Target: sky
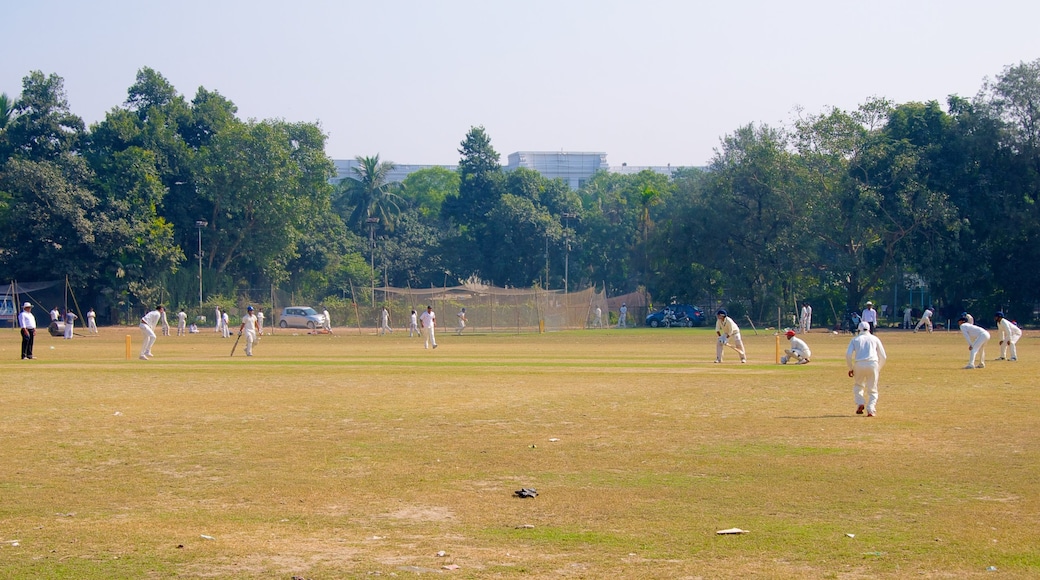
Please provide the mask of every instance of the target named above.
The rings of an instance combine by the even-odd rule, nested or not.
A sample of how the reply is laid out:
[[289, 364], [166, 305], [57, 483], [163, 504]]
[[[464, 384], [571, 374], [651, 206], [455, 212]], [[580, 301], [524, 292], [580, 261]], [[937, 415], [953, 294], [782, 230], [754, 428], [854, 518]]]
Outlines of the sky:
[[0, 34], [6, 49], [0, 63], [0, 91], [16, 99], [26, 75], [35, 70], [63, 77], [71, 111], [90, 125], [123, 104], [140, 68], [152, 67], [190, 100], [201, 86], [235, 102], [240, 118], [319, 123], [328, 138], [325, 152], [335, 160], [374, 155], [399, 164], [458, 164], [459, 146], [472, 126], [483, 126], [503, 163], [512, 151], [604, 151], [611, 165], [707, 166], [724, 136], [746, 125], [790, 126], [799, 115], [824, 113], [831, 107], [849, 110], [876, 96], [900, 103], [936, 100], [944, 105], [949, 94], [971, 98], [1008, 66], [1040, 59], [1040, 1], [874, 0], [867, 2], [808, 0], [524, 0], [339, 0], [177, 0], [35, 0], [7, 3], [0, 11]]

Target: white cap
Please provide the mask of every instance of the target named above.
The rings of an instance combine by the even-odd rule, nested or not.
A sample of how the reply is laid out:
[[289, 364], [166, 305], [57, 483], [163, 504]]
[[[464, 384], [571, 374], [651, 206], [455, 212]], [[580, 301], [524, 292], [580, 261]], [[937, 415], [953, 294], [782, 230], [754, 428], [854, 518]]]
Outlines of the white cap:
[[870, 327], [869, 323], [865, 322], [860, 322], [858, 326], [858, 331], [862, 333], [863, 332], [868, 332], [870, 331]]

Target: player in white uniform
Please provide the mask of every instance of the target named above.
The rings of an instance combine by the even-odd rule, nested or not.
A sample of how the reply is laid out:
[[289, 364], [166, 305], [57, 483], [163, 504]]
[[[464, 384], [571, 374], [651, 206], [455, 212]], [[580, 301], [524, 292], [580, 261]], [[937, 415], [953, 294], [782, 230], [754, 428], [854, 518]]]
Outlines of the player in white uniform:
[[796, 364], [805, 364], [810, 363], [811, 351], [807, 344], [801, 339], [796, 336], [796, 332], [792, 330], [788, 330], [785, 334], [790, 342], [789, 348], [785, 350], [786, 355], [782, 356], [780, 360], [782, 364], [786, 364], [789, 360], [793, 359], [797, 361]]
[[388, 309], [383, 305], [380, 315], [380, 324], [381, 322], [380, 334], [383, 335], [394, 332], [390, 326], [390, 315]]
[[230, 338], [231, 335], [229, 325], [229, 316], [227, 310], [223, 310], [221, 317], [221, 322], [222, 336], [225, 338]]
[[183, 309], [183, 308], [178, 311], [177, 317], [178, 325], [177, 336], [184, 336], [186, 333], [186, 329], [187, 325], [186, 323], [187, 315]]
[[935, 311], [930, 306], [925, 309], [922, 315], [914, 329], [915, 334], [922, 326], [926, 326], [928, 332], [931, 333], [933, 330], [933, 324], [931, 319]]
[[457, 335], [461, 335], [461, 334], [466, 327], [467, 320], [466, 315], [466, 309], [462, 308], [459, 313], [457, 313], [458, 322], [456, 330]]
[[717, 318], [715, 329], [718, 337], [716, 351], [716, 356], [715, 363], [721, 363], [723, 360], [723, 350], [725, 346], [729, 345], [737, 351], [741, 359], [741, 363], [746, 363], [746, 356], [744, 346], [742, 342], [739, 328], [733, 320], [728, 317], [728, 312], [724, 309], [719, 309], [716, 314]]
[[435, 339], [435, 334], [436, 316], [432, 309], [432, 306], [428, 306], [426, 311], [420, 317], [420, 321], [424, 337], [424, 348], [428, 349], [432, 343], [432, 348], [436, 349], [437, 345]]
[[416, 312], [413, 308], [410, 315], [409, 330], [409, 338], [413, 337], [413, 335], [417, 335], [421, 334], [418, 328], [418, 317]]
[[[981, 368], [985, 368], [985, 344], [991, 337], [990, 333], [981, 327], [975, 325], [968, 322], [966, 318], [962, 316], [957, 320], [961, 331], [969, 345], [969, 352], [968, 363], [964, 368], [968, 369]], [[979, 361], [977, 365], [975, 364], [977, 355]]]
[[161, 304], [156, 309], [149, 312], [141, 318], [140, 327], [143, 337], [142, 349], [139, 358], [142, 360], [148, 360], [152, 355], [151, 348], [156, 340], [155, 328], [160, 322], [162, 314], [166, 311]]
[[93, 308], [90, 308], [86, 314], [89, 334], [98, 334], [98, 329], [96, 323], [96, 314]]
[[[856, 414], [861, 414], [866, 410], [868, 418], [875, 416], [878, 397], [878, 388], [879, 374], [887, 360], [887, 355], [879, 338], [871, 333], [869, 323], [861, 322], [858, 327], [858, 334], [851, 340], [846, 353], [846, 359], [848, 370], [848, 376], [854, 379], [854, 397], [857, 407]], [[869, 399], [865, 399], [865, 392], [869, 394]]]
[[240, 327], [239, 334], [244, 333], [246, 341], [245, 348], [246, 356], [253, 357], [253, 345], [257, 342], [259, 334], [258, 318], [254, 313], [254, 309], [251, 305], [247, 307], [247, 314], [242, 317], [242, 323]]
[[1000, 357], [996, 360], [1004, 360], [1017, 361], [1017, 343], [1022, 336], [1022, 330], [1015, 324], [1004, 317], [1004, 313], [1001, 311], [995, 314], [995, 318], [1000, 334]]
[[800, 332], [803, 334], [807, 333], [811, 328], [812, 308], [807, 301], [803, 303], [800, 318]]

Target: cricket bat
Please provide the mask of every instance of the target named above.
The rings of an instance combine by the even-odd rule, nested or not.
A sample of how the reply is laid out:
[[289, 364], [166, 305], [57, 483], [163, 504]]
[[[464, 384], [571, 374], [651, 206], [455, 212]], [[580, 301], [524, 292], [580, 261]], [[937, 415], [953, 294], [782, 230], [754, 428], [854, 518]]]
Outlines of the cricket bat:
[[231, 352], [229, 356], [233, 356], [238, 344], [240, 339], [241, 339], [242, 334], [240, 331], [232, 348]]

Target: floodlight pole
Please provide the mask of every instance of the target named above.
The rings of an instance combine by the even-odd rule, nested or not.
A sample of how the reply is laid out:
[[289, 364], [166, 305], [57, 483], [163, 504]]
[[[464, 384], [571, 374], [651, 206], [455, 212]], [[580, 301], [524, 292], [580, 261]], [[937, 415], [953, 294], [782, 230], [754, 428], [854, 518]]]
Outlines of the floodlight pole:
[[565, 271], [564, 284], [565, 295], [569, 294], [569, 252], [570, 248], [569, 237], [569, 219], [577, 217], [577, 213], [565, 212], [561, 215], [565, 220], [565, 227], [564, 231], [565, 239]]
[[203, 303], [203, 293], [202, 260], [203, 256], [201, 240], [201, 232], [209, 223], [205, 220], [197, 220], [195, 224], [198, 230], [198, 252], [199, 274], [199, 306], [201, 311]]
[[370, 276], [372, 293], [371, 296], [371, 300], [372, 306], [374, 306], [375, 290], [374, 256], [375, 244], [374, 233], [374, 229], [379, 220], [377, 217], [368, 217], [365, 222], [369, 225], [370, 233]]

